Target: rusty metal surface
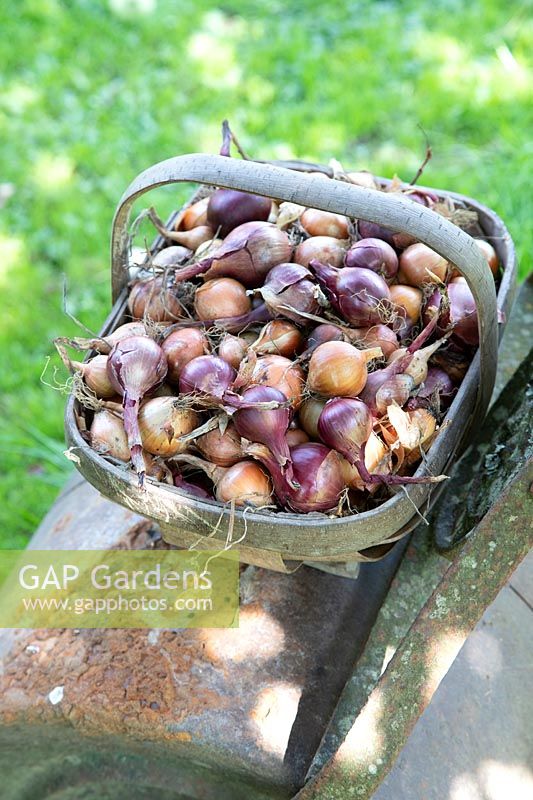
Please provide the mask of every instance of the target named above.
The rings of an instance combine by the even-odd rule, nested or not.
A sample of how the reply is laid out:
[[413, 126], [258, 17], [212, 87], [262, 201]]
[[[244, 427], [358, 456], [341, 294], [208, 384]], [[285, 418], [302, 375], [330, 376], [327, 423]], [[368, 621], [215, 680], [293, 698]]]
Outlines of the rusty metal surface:
[[[241, 574], [242, 601], [239, 630], [45, 630], [4, 632], [0, 637], [2, 663], [0, 719], [4, 725], [18, 725], [28, 729], [41, 723], [55, 724], [88, 736], [114, 735], [120, 739], [163, 744], [176, 755], [248, 779], [266, 781], [289, 792], [301, 783], [345, 682], [365, 642], [403, 551], [401, 543], [382, 563], [363, 565], [357, 582], [303, 567], [290, 577], [248, 566]], [[33, 549], [135, 547], [165, 546], [151, 523], [106, 500], [84, 481], [67, 489], [32, 540]], [[63, 699], [55, 705], [49, 699], [51, 690], [63, 686]]]
[[392, 766], [399, 752], [471, 630], [533, 544], [533, 461], [529, 461], [506, 488], [465, 545], [460, 557], [452, 564], [393, 657], [338, 751], [314, 780], [308, 783], [296, 797], [301, 800], [335, 800], [352, 796], [370, 798]]

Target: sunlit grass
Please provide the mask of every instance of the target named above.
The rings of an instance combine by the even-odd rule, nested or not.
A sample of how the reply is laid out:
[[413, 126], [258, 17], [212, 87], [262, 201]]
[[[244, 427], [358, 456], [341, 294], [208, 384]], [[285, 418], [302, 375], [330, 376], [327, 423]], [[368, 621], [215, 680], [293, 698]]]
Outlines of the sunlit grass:
[[[54, 335], [78, 333], [62, 310], [63, 273], [68, 277], [69, 308], [90, 327], [96, 330], [108, 311], [109, 231], [115, 205], [128, 182], [146, 166], [178, 153], [218, 150], [220, 121], [228, 116], [247, 150], [258, 157], [328, 160], [332, 155], [347, 165], [411, 178], [424, 154], [423, 126], [435, 153], [423, 181], [476, 196], [503, 216], [518, 246], [524, 277], [533, 246], [530, 176], [533, 148], [532, 56], [533, 28], [527, 3], [480, 0], [467, 4], [459, 0], [326, 3], [310, 0], [294, 3], [230, 0], [222, 5], [206, 0], [108, 0], [71, 4], [53, 0], [29, 0], [0, 6], [0, 132], [0, 184], [13, 184], [13, 196], [0, 192], [0, 242], [2, 435], [0, 520], [3, 542], [25, 541], [50, 504], [63, 475], [61, 461], [51, 461], [49, 451], [37, 438], [41, 433], [62, 448], [63, 397], [38, 381]], [[178, 187], [155, 196], [162, 217], [185, 195]], [[41, 462], [42, 470], [27, 470], [34, 461]]]

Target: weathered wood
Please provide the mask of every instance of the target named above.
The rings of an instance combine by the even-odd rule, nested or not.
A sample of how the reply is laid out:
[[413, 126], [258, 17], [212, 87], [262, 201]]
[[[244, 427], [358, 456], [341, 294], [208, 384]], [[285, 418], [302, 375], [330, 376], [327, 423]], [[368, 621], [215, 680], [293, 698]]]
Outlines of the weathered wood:
[[[168, 160], [144, 172], [133, 182], [121, 200], [114, 220], [112, 244], [114, 298], [122, 291], [115, 313], [119, 318], [125, 310], [124, 286], [127, 278], [129, 212], [134, 201], [153, 186], [186, 180], [244, 189], [377, 222], [415, 235], [456, 264], [468, 279], [480, 310], [481, 351], [474, 359], [425, 462], [418, 467], [417, 476], [446, 472], [464, 441], [476, 406], [478, 418], [488, 402], [496, 368], [496, 341], [497, 333], [494, 282], [472, 238], [442, 217], [406, 199], [325, 178], [300, 174], [279, 167], [213, 156], [186, 156]], [[108, 463], [86, 445], [76, 428], [72, 398], [67, 407], [66, 427], [68, 443], [80, 457], [79, 469], [104, 495], [161, 523], [168, 541], [181, 546], [210, 546], [213, 540], [231, 545], [241, 539], [243, 561], [291, 572], [295, 560], [334, 563], [378, 558], [379, 551], [365, 551], [398, 539], [414, 527], [436, 497], [440, 488], [427, 484], [405, 486], [378, 508], [345, 518], [286, 513], [232, 512], [214, 501], [198, 500], [170, 487], [147, 481], [147, 492], [139, 492], [133, 475]], [[501, 220], [494, 213], [474, 201], [441, 191], [459, 199], [478, 212], [482, 229], [491, 238], [505, 267], [499, 294], [499, 306], [507, 311], [512, 300], [515, 276], [515, 260], [512, 242]], [[231, 528], [233, 541], [226, 541]], [[480, 355], [484, 366], [480, 374]]]

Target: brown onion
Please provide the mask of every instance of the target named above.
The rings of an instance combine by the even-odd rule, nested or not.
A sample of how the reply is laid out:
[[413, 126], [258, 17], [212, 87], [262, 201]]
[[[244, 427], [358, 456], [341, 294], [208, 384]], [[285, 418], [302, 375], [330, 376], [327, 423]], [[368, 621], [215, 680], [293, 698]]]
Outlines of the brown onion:
[[190, 205], [180, 213], [175, 224], [175, 230], [188, 231], [199, 226], [204, 226], [208, 224], [208, 212], [209, 196]]
[[124, 462], [129, 462], [130, 458], [130, 452], [122, 418], [107, 410], [95, 412], [90, 429], [90, 438], [92, 448], [101, 454], [110, 456]]
[[172, 241], [176, 241], [185, 247], [193, 251], [195, 251], [204, 243], [213, 239], [214, 235], [214, 230], [209, 226], [203, 224], [188, 231], [176, 231], [172, 232]]
[[420, 318], [423, 300], [423, 293], [419, 288], [400, 284], [390, 286], [390, 296], [393, 304], [403, 311], [402, 316], [406, 317], [411, 324], [416, 324]]
[[418, 287], [433, 283], [444, 282], [448, 271], [448, 261], [423, 243], [415, 243], [408, 247], [403, 252], [400, 257], [400, 271], [398, 276], [400, 283], [406, 284]]
[[276, 355], [269, 355], [258, 358], [252, 374], [252, 383], [269, 386], [279, 389], [291, 403], [294, 408], [298, 408], [302, 400], [302, 394], [305, 383], [304, 373], [301, 367], [284, 357]]
[[166, 277], [162, 276], [134, 283], [128, 298], [128, 304], [132, 317], [139, 320], [147, 318], [155, 322], [173, 321], [182, 317], [182, 306], [176, 295], [175, 289], [166, 286]]
[[350, 224], [348, 218], [340, 214], [309, 208], [300, 216], [300, 223], [306, 232], [313, 236], [327, 236], [339, 239], [348, 239], [350, 232]]
[[229, 423], [223, 434], [218, 427], [199, 437], [195, 440], [195, 444], [198, 449], [207, 460], [219, 466], [228, 467], [233, 465], [244, 458], [241, 445], [241, 437], [237, 432], [233, 423]]
[[195, 256], [195, 260], [199, 260], [209, 255], [213, 255], [222, 244], [223, 240], [220, 238], [216, 238], [207, 240], [200, 245], [199, 245], [194, 254]]
[[269, 477], [255, 462], [247, 460], [240, 461], [228, 468], [221, 467], [188, 454], [176, 456], [175, 461], [189, 464], [198, 467], [204, 471], [215, 484], [215, 498], [222, 503], [234, 502], [236, 506], [251, 505], [257, 507], [271, 505], [273, 500], [272, 491], [272, 485]]
[[375, 347], [381, 347], [384, 357], [389, 358], [398, 348], [398, 337], [391, 329], [384, 325], [379, 324], [366, 328], [359, 328], [351, 329], [348, 333], [350, 340], [358, 342], [368, 348]]
[[311, 357], [309, 364], [307, 384], [309, 390], [325, 397], [352, 397], [358, 395], [365, 385], [367, 378], [367, 362], [373, 358], [379, 357], [383, 354], [380, 348], [375, 348], [365, 351], [359, 350], [348, 343], [331, 341], [324, 343], [315, 349]]
[[197, 318], [201, 320], [207, 320], [215, 318], [233, 317], [248, 313], [251, 309], [251, 302], [243, 285], [233, 278], [219, 278], [212, 280], [208, 280], [196, 290], [195, 295], [194, 306]]
[[168, 396], [150, 399], [142, 404], [139, 413], [139, 426], [143, 448], [151, 454], [166, 457], [170, 457], [186, 450], [188, 445], [179, 442], [179, 437], [191, 432], [198, 426], [199, 417], [196, 412], [188, 408], [180, 407], [179, 399]]
[[309, 441], [309, 437], [306, 432], [299, 428], [289, 428], [286, 433], [285, 437], [289, 448], [295, 447], [296, 445], [305, 443]]
[[114, 397], [117, 393], [113, 384], [109, 378], [107, 370], [108, 355], [98, 355], [86, 362], [69, 361], [70, 366], [81, 374], [88, 387], [95, 393], [98, 398], [107, 399]]
[[347, 247], [347, 242], [331, 236], [312, 236], [299, 244], [296, 248], [293, 259], [294, 262], [307, 267], [312, 259], [316, 259], [332, 266], [341, 267], [343, 263]]
[[304, 337], [296, 326], [291, 322], [281, 319], [276, 319], [266, 324], [261, 331], [256, 341], [251, 345], [251, 349], [260, 355], [275, 354], [289, 358], [293, 357], [302, 350], [304, 342]]
[[164, 247], [163, 249], [153, 256], [152, 261], [152, 266], [163, 267], [181, 265], [192, 256], [192, 250], [180, 245]]
[[194, 358], [205, 354], [209, 352], [208, 342], [204, 333], [196, 328], [181, 328], [170, 333], [162, 343], [161, 347], [167, 359], [168, 365], [168, 380], [174, 383], [177, 383], [182, 370], [185, 365]]

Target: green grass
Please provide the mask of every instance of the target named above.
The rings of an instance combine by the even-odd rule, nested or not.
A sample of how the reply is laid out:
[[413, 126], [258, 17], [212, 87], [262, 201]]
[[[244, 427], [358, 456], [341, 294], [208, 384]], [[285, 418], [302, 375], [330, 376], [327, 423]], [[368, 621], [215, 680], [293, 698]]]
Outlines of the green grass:
[[[423, 181], [478, 197], [504, 217], [518, 246], [524, 277], [532, 248], [530, 175], [533, 121], [531, 89], [533, 42], [531, 3], [474, 0], [353, 2], [336, 3], [227, 0], [219, 6], [206, 0], [76, 0], [26, 0], [0, 9], [0, 160], [0, 183], [10, 184], [14, 194], [6, 200], [0, 219], [1, 350], [4, 356], [0, 377], [1, 541], [3, 546], [23, 545], [46, 510], [70, 467], [61, 454], [63, 396], [42, 384], [39, 379], [54, 336], [75, 333], [75, 327], [62, 311], [62, 275], [67, 274], [70, 309], [90, 327], [97, 330], [109, 307], [109, 229], [115, 204], [130, 179], [149, 164], [179, 153], [218, 150], [220, 121], [227, 116], [249, 152], [267, 158], [300, 157], [327, 161], [332, 155], [347, 165], [411, 178], [424, 154], [423, 126], [435, 152]], [[184, 195], [184, 188], [156, 192], [153, 199], [163, 217]]]

